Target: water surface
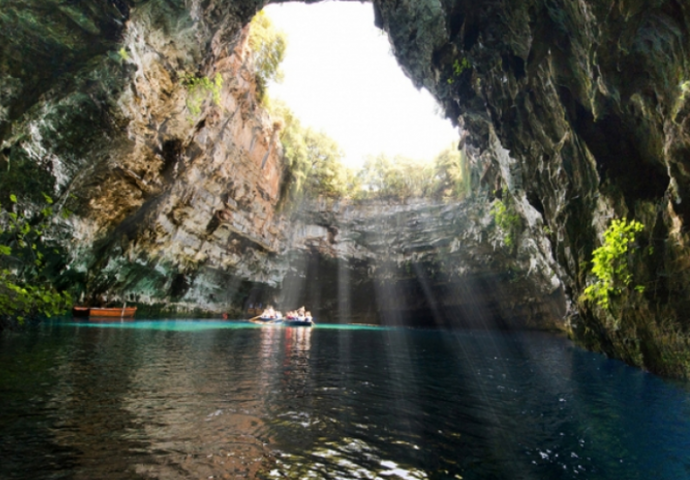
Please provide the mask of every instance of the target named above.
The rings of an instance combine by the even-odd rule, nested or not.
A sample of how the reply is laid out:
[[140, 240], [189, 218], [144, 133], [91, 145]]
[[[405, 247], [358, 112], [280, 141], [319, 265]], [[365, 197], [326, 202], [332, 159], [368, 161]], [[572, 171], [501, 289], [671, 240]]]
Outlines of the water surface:
[[359, 327], [275, 328], [236, 322], [188, 321], [140, 321], [123, 323], [53, 322], [21, 332], [3, 332], [0, 344], [0, 479], [166, 479], [209, 478], [442, 479], [690, 479], [690, 390], [686, 383], [673, 383], [578, 348], [563, 338], [545, 334], [466, 331], [437, 331]]

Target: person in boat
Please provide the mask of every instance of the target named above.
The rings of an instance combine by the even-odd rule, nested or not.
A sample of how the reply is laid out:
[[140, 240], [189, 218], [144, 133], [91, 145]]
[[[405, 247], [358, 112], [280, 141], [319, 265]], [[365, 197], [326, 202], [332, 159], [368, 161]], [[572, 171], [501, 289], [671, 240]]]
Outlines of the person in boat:
[[312, 321], [312, 316], [310, 311], [306, 311], [305, 314], [305, 320], [310, 321]]
[[305, 317], [305, 307], [303, 306], [299, 308], [297, 312], [297, 316], [298, 318], [302, 318]]
[[269, 305], [263, 312], [261, 316], [261, 318], [266, 319], [272, 319], [276, 318], [275, 315], [275, 311], [272, 306]]

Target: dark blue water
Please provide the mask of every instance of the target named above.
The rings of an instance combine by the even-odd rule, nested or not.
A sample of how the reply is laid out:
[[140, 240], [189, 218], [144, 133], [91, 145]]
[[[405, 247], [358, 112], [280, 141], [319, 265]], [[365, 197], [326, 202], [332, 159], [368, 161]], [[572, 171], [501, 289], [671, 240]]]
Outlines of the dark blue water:
[[106, 324], [49, 323], [20, 333], [7, 331], [0, 336], [0, 479], [233, 479], [237, 478], [414, 479], [690, 479], [690, 390], [686, 383], [673, 383], [579, 349], [563, 338], [545, 334], [357, 328], [302, 328], [260, 327], [241, 323], [167, 321]]

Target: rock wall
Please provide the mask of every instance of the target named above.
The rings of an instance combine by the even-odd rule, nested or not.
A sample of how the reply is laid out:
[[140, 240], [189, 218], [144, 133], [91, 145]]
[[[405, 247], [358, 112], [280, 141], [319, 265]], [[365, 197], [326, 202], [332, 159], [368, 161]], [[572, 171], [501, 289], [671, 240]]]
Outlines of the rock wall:
[[[235, 294], [227, 294], [226, 283], [234, 283], [239, 292], [247, 281], [276, 285], [281, 275], [269, 270], [267, 259], [284, 248], [285, 228], [276, 211], [283, 168], [277, 127], [258, 103], [253, 66], [247, 44], [247, 30], [238, 19], [238, 8], [154, 1], [101, 5], [96, 1], [88, 8], [56, 8], [46, 13], [42, 3], [11, 6], [0, 17], [7, 22], [23, 19], [3, 32], [19, 28], [26, 37], [11, 41], [2, 67], [11, 73], [3, 77], [5, 88], [2, 154], [10, 173], [2, 176], [4, 196], [15, 191], [26, 204], [42, 200], [41, 190], [58, 197], [58, 202], [76, 213], [62, 225], [63, 241], [70, 244], [68, 268], [60, 274], [67, 281], [80, 284], [88, 302], [131, 300], [149, 304], [182, 302], [182, 308], [207, 307], [231, 304]], [[215, 80], [219, 74], [221, 89], [215, 99], [211, 88], [195, 87], [194, 80]], [[76, 52], [74, 44], [87, 43], [93, 36], [98, 43]], [[26, 91], [35, 96], [33, 105], [25, 107]], [[110, 36], [103, 34], [106, 27], [113, 29]], [[67, 63], [61, 72], [55, 65]]]
[[566, 305], [563, 286], [550, 264], [540, 260], [548, 255], [549, 243], [538, 243], [529, 237], [529, 229], [524, 230], [516, 248], [506, 247], [503, 237], [504, 232], [495, 225], [487, 198], [479, 196], [460, 202], [431, 202], [425, 199], [402, 202], [371, 201], [356, 203], [346, 201], [308, 203], [298, 212], [290, 240], [289, 269], [276, 300], [283, 305], [308, 304], [317, 315], [332, 321], [444, 327], [562, 329]]
[[[400, 64], [416, 84], [430, 89], [444, 104], [447, 114], [467, 130], [465, 146], [486, 161], [486, 186], [506, 187], [521, 205], [529, 204], [541, 215], [573, 307], [569, 319], [573, 337], [587, 346], [663, 374], [689, 376], [690, 370], [687, 311], [688, 299], [688, 190], [690, 87], [690, 6], [684, 1], [489, 1], [381, 1], [374, 2], [379, 24], [388, 31]], [[592, 251], [602, 243], [604, 231], [613, 217], [640, 220], [646, 227], [629, 259], [634, 274], [631, 288], [613, 296], [611, 308], [603, 309], [582, 297], [585, 286], [594, 280], [591, 274]], [[635, 292], [633, 285], [644, 286], [644, 293]]]
[[[690, 181], [690, 6], [677, 0], [501, 0], [374, 0], [376, 21], [388, 34], [400, 66], [416, 85], [429, 89], [444, 106], [448, 117], [464, 129], [463, 147], [472, 156], [489, 203], [493, 192], [510, 199], [524, 220], [515, 253], [528, 252], [531, 264], [549, 267], [524, 270], [526, 291], [557, 291], [556, 282], [564, 285], [571, 335], [585, 345], [664, 374], [686, 376], [690, 374], [687, 310], [690, 278], [687, 229]], [[231, 305], [296, 273], [284, 259], [303, 257], [309, 249], [296, 243], [289, 254], [289, 231], [275, 211], [281, 168], [275, 145], [275, 128], [256, 105], [242, 47], [242, 29], [264, 1], [93, 0], [75, 5], [32, 0], [4, 1], [0, 9], [0, 158], [2, 195], [21, 186], [23, 202], [41, 201], [40, 191], [50, 191], [76, 215], [60, 227], [72, 259], [61, 277], [92, 294], [202, 306]], [[606, 310], [582, 298], [585, 286], [592, 282], [591, 259], [611, 218], [634, 217], [646, 225], [630, 258], [636, 285], [645, 286], [644, 292], [623, 291]], [[212, 78], [218, 72], [224, 80], [219, 105], [205, 97], [199, 115], [191, 115], [183, 75]], [[352, 242], [337, 242], [328, 248], [310, 245], [311, 259], [336, 258], [345, 251], [357, 258]], [[391, 254], [398, 277], [406, 248], [389, 252], [378, 245], [365, 258]], [[345, 215], [332, 223], [345, 231], [360, 232]], [[509, 270], [493, 247], [485, 251], [500, 263], [489, 274]], [[316, 234], [322, 244], [334, 232]], [[428, 258], [410, 265], [432, 265]]]

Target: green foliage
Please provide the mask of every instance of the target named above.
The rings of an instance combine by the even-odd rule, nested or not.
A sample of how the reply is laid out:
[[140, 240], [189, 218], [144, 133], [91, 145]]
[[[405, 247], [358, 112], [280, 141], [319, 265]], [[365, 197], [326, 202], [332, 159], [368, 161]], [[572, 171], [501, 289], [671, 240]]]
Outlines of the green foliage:
[[682, 99], [684, 100], [686, 96], [690, 93], [690, 81], [685, 81], [680, 84], [681, 92]]
[[358, 174], [363, 188], [359, 196], [365, 198], [401, 199], [415, 197], [431, 196], [434, 190], [434, 169], [433, 164], [400, 156], [390, 157], [384, 154], [367, 157], [362, 169]]
[[294, 203], [305, 196], [325, 196], [333, 198], [347, 196], [357, 190], [354, 172], [342, 165], [343, 152], [335, 141], [322, 132], [318, 132], [310, 128], [303, 127], [300, 122], [284, 103], [266, 100], [266, 105], [272, 117], [282, 119], [283, 125], [280, 136], [286, 162], [281, 197], [285, 202]]
[[249, 37], [249, 45], [253, 55], [258, 98], [261, 103], [265, 100], [267, 86], [270, 81], [281, 82], [283, 78], [283, 73], [280, 69], [280, 65], [284, 59], [287, 43], [286, 36], [284, 32], [276, 30], [270, 18], [262, 11], [255, 15], [250, 24]]
[[397, 199], [426, 197], [441, 199], [460, 199], [469, 194], [471, 189], [469, 165], [464, 154], [453, 145], [445, 149], [432, 161], [411, 159], [401, 156], [390, 157], [384, 154], [369, 157], [365, 162], [362, 169], [358, 174], [363, 189], [356, 195], [361, 198], [382, 198]]
[[463, 198], [470, 194], [471, 190], [471, 174], [468, 160], [466, 155], [453, 144], [438, 154], [434, 160], [434, 169], [435, 173], [433, 190], [436, 197], [451, 199], [456, 199]]
[[492, 206], [490, 212], [496, 224], [504, 234], [503, 241], [507, 247], [512, 248], [516, 245], [517, 236], [522, 225], [522, 221], [514, 206], [513, 202], [509, 195], [505, 195], [505, 201], [497, 199]]
[[11, 191], [22, 192], [24, 199], [35, 202], [43, 201], [41, 191], [52, 191], [55, 185], [55, 180], [51, 172], [52, 165], [49, 160], [37, 162], [29, 157], [24, 149], [15, 147], [5, 156], [0, 152], [0, 203], [8, 204], [9, 200], [9, 195]]
[[223, 78], [219, 72], [212, 79], [206, 76], [202, 77], [198, 77], [190, 74], [182, 76], [182, 82], [188, 92], [186, 104], [189, 111], [192, 117], [197, 117], [201, 112], [202, 104], [206, 101], [210, 93], [212, 96], [212, 100], [215, 105], [220, 105], [220, 96], [223, 83]]
[[118, 50], [118, 54], [122, 62], [126, 62], [130, 60], [130, 57], [125, 47], [121, 47], [119, 51]]
[[324, 196], [332, 198], [346, 197], [360, 199], [400, 199], [418, 197], [429, 197], [443, 199], [453, 199], [464, 198], [470, 191], [470, 171], [466, 157], [453, 145], [442, 151], [432, 162], [416, 160], [400, 156], [390, 157], [384, 154], [368, 157], [361, 170], [357, 172], [344, 166], [342, 162], [344, 155], [337, 143], [325, 134], [302, 126], [291, 110], [283, 103], [266, 99], [265, 106], [273, 118], [282, 120], [283, 126], [280, 137], [286, 162], [281, 193], [282, 200], [291, 204], [306, 196]]
[[[44, 275], [46, 251], [54, 247], [44, 240], [55, 214], [52, 206], [53, 202], [52, 198], [43, 194], [46, 205], [33, 221], [18, 207], [16, 196], [12, 193], [9, 197], [12, 204], [10, 210], [0, 210], [0, 316], [14, 318], [22, 323], [27, 316], [38, 314], [49, 316], [60, 314], [70, 308], [72, 303], [69, 292], [58, 292]], [[68, 211], [61, 211], [64, 216], [70, 215]]]
[[471, 68], [471, 65], [469, 61], [465, 56], [461, 60], [455, 59], [452, 66], [453, 70], [453, 76], [447, 79], [448, 84], [453, 84], [458, 77], [466, 70]]
[[[643, 224], [634, 220], [629, 222], [625, 219], [618, 219], [613, 221], [604, 234], [604, 244], [593, 252], [593, 262], [592, 273], [597, 277], [597, 281], [584, 290], [585, 297], [603, 308], [609, 308], [611, 294], [618, 294], [631, 283], [632, 277], [628, 267], [628, 258], [627, 253], [631, 244], [634, 242], [636, 233], [641, 232], [644, 228]], [[644, 287], [640, 286], [635, 289], [640, 292], [644, 292]]]

